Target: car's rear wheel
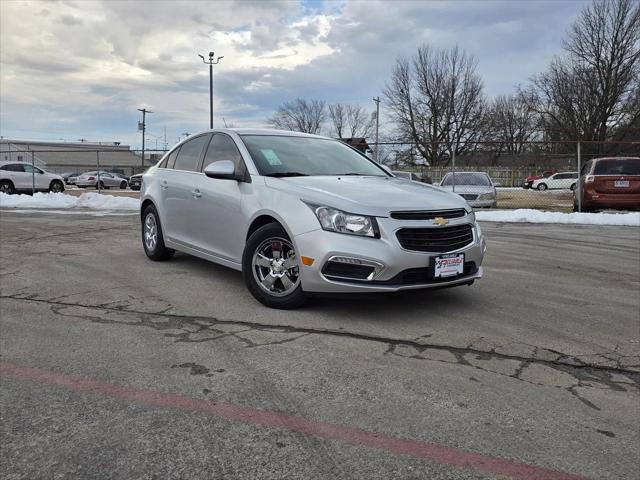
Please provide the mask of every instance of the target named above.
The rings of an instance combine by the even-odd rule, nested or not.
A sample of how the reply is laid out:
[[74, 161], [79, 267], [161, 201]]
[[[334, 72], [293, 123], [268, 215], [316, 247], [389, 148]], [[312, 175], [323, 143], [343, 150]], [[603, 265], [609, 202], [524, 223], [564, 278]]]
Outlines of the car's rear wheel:
[[570, 186], [570, 190], [573, 191], [576, 189], [577, 184], [575, 183]]
[[276, 223], [271, 223], [260, 228], [253, 233], [248, 240], [243, 254], [242, 267], [244, 280], [250, 292], [258, 301], [272, 308], [287, 309], [297, 308], [304, 303], [306, 296], [301, 286], [300, 269], [298, 258], [295, 248], [282, 226]]
[[122, 181], [120, 184], [120, 189], [126, 189], [127, 187], [127, 183], [126, 181]]
[[537, 186], [537, 190], [542, 191], [546, 190], [547, 189], [547, 185], [543, 183], [542, 183]]
[[0, 192], [7, 194], [13, 194], [15, 191], [14, 186], [12, 182], [8, 180], [2, 180], [4, 181], [0, 181]]
[[151, 260], [158, 261], [163, 261], [168, 260], [173, 257], [175, 250], [167, 248], [165, 245], [160, 219], [157, 213], [155, 206], [149, 205], [144, 210], [142, 218], [142, 240], [144, 249], [146, 254]]
[[105, 187], [104, 183], [103, 181], [99, 181], [100, 182], [97, 182], [95, 187], [97, 188], [95, 189], [104, 189]]
[[63, 192], [64, 190], [64, 186], [62, 182], [58, 180], [53, 180], [55, 181], [52, 181], [49, 187], [49, 192], [56, 193]]

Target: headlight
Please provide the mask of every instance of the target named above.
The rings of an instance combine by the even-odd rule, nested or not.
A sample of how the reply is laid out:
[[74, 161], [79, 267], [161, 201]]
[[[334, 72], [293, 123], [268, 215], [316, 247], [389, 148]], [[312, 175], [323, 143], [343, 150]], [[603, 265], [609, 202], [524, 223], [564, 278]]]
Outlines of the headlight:
[[375, 217], [352, 214], [329, 207], [325, 206], [317, 206], [309, 205], [314, 212], [324, 230], [353, 235], [378, 238], [379, 234], [378, 226]]

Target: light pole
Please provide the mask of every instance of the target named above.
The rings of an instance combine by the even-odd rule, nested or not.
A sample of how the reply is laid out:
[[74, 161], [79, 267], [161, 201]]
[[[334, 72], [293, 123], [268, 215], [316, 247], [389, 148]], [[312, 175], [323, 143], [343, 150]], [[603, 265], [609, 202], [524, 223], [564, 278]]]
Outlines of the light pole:
[[209, 52], [209, 58], [208, 62], [202, 54], [197, 55], [202, 59], [204, 63], [209, 65], [209, 73], [210, 79], [209, 83], [210, 103], [210, 129], [214, 128], [213, 127], [213, 65], [217, 65], [222, 58], [225, 58], [222, 56], [218, 56], [216, 60], [213, 60], [214, 56], [214, 52]]
[[141, 166], [144, 171], [144, 164], [145, 146], [145, 142], [146, 120], [146, 114], [149, 113], [154, 113], [144, 108], [142, 109], [138, 109], [138, 111], [142, 112], [142, 122], [139, 122], [139, 129], [142, 133], [142, 145]]
[[378, 136], [379, 132], [379, 109], [380, 103], [381, 101], [379, 96], [375, 98], [373, 98], [373, 100], [376, 104], [376, 117], [375, 140], [376, 144], [375, 157], [375, 161], [378, 162], [379, 160], [379, 144], [378, 146], [379, 138]]

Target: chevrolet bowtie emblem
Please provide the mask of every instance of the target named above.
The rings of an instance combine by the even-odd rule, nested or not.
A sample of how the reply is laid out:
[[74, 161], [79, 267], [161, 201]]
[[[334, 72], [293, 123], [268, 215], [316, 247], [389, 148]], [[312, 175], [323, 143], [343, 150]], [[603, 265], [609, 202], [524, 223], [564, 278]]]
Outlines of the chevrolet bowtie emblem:
[[449, 223], [448, 219], [441, 217], [436, 217], [435, 219], [434, 217], [433, 223], [438, 225], [441, 226], [447, 225]]

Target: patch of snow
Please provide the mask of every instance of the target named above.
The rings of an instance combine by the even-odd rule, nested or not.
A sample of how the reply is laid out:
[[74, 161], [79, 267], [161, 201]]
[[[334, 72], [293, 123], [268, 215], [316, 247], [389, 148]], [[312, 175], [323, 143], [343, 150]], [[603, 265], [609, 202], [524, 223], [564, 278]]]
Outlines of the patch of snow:
[[498, 210], [476, 211], [476, 217], [478, 221], [506, 222], [527, 223], [545, 223], [568, 224], [593, 225], [620, 226], [633, 226], [640, 227], [640, 212], [624, 213], [581, 213], [577, 212], [571, 213], [541, 211], [532, 209], [518, 209], [514, 210]]
[[32, 196], [23, 194], [19, 195], [10, 195], [0, 192], [0, 208], [24, 208], [59, 209], [85, 208], [99, 210], [138, 210], [140, 206], [140, 202], [138, 198], [124, 197], [119, 197], [91, 192], [83, 193], [78, 197], [62, 193], [36, 193]]

